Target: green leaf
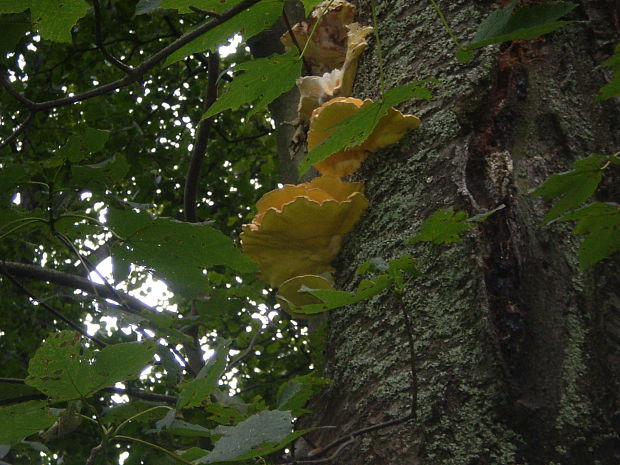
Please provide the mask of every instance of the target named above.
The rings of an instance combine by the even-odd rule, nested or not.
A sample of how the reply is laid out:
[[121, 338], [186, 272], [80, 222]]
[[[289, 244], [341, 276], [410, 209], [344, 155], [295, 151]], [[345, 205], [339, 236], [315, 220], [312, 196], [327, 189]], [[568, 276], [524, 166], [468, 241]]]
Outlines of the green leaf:
[[339, 150], [360, 145], [369, 137], [381, 118], [386, 114], [390, 108], [413, 98], [429, 99], [431, 95], [429, 90], [423, 87], [422, 84], [430, 81], [419, 81], [391, 89], [385, 93], [383, 100], [375, 102], [362, 108], [359, 112], [337, 124], [334, 131], [329, 137], [307, 154], [300, 163], [298, 173], [300, 177], [313, 165], [325, 159]]
[[302, 4], [303, 4], [306, 16], [309, 16], [312, 10], [324, 0], [301, 0]]
[[596, 100], [604, 100], [615, 97], [620, 95], [620, 45], [617, 44], [614, 55], [601, 64], [604, 66], [611, 68], [613, 72], [613, 79], [599, 90]]
[[293, 419], [290, 412], [274, 410], [270, 411], [263, 411], [232, 427], [224, 426], [218, 426], [213, 432], [222, 436], [215, 444], [214, 449], [207, 455], [197, 460], [196, 464], [212, 463], [235, 460], [243, 460], [273, 452], [273, 446], [277, 445], [291, 434]]
[[125, 260], [154, 269], [157, 274], [161, 276], [174, 288], [183, 292], [186, 296], [204, 294], [209, 287], [207, 277], [202, 273], [205, 268], [217, 265], [227, 266], [238, 272], [256, 272], [256, 265], [235, 246], [232, 240], [217, 230], [204, 223], [187, 223], [165, 218], [154, 218], [146, 212], [136, 212], [129, 210], [110, 209], [108, 216], [108, 224], [117, 234], [126, 239], [124, 242], [115, 244], [112, 249], [113, 255]]
[[[155, 343], [151, 340], [141, 343], [126, 343], [111, 345], [97, 352], [83, 346], [81, 335], [72, 331], [63, 331], [50, 335], [30, 360], [26, 384], [34, 387], [55, 401], [70, 400], [89, 397], [102, 388], [118, 382], [137, 378], [141, 370], [152, 360], [155, 350]], [[119, 364], [120, 359], [123, 363]]]
[[475, 227], [472, 223], [468, 221], [468, 216], [466, 212], [462, 211], [455, 212], [452, 208], [448, 209], [441, 209], [437, 211], [424, 221], [420, 229], [420, 232], [406, 243], [410, 245], [420, 242], [432, 242], [435, 244], [442, 244], [460, 242], [461, 239], [459, 235], [463, 232], [469, 231]]
[[178, 409], [193, 407], [197, 407], [204, 403], [208, 403], [210, 394], [216, 389], [219, 379], [222, 375], [226, 367], [230, 341], [224, 341], [216, 348], [215, 353], [194, 380], [182, 385], [177, 404]]
[[297, 307], [289, 303], [292, 313], [301, 314], [312, 315], [367, 300], [373, 297], [389, 287], [392, 283], [392, 279], [386, 274], [382, 274], [370, 279], [365, 279], [360, 282], [355, 292], [351, 292], [326, 289], [310, 289], [302, 286], [300, 292], [308, 292], [319, 299], [324, 303], [316, 304], [310, 304]]
[[12, 52], [19, 41], [31, 27], [30, 20], [26, 14], [9, 14], [0, 16], [0, 30], [3, 32], [0, 35], [0, 54], [4, 55], [9, 52]]
[[130, 167], [124, 155], [119, 154], [111, 158], [95, 164], [89, 165], [75, 165], [71, 167], [72, 176], [69, 181], [71, 185], [83, 190], [104, 189], [112, 186], [122, 181], [129, 171]]
[[[169, 56], [165, 62], [165, 66], [169, 65], [181, 60], [187, 56], [196, 53], [203, 52], [207, 50], [215, 50], [217, 46], [225, 44], [236, 33], [240, 34], [247, 40], [262, 31], [270, 27], [281, 15], [284, 0], [263, 0], [248, 9], [243, 11], [227, 21], [202, 35], [175, 52]], [[222, 10], [218, 9], [217, 13], [228, 10], [233, 4], [227, 3], [227, 8]], [[240, 3], [235, 1], [234, 4]]]
[[420, 276], [421, 274], [417, 267], [417, 261], [409, 255], [405, 254], [389, 262], [387, 275], [391, 278], [395, 291], [401, 293], [403, 292], [406, 283], [405, 278], [409, 276], [412, 277]]
[[72, 40], [71, 31], [79, 19], [86, 15], [90, 5], [83, 0], [30, 0], [31, 19], [33, 24], [40, 32], [42, 37], [48, 40], [59, 42], [65, 42], [70, 43]]
[[52, 414], [47, 407], [47, 402], [34, 400], [4, 407], [0, 407], [0, 440], [0, 444], [14, 445], [29, 436], [49, 427], [56, 421], [58, 417]]
[[30, 0], [0, 0], [0, 14], [9, 13], [18, 13], [24, 11], [30, 7]]
[[574, 234], [587, 234], [579, 250], [580, 269], [585, 269], [593, 265], [603, 259], [608, 257], [620, 249], [620, 206], [617, 204], [596, 202], [559, 218], [559, 221], [576, 221], [577, 223], [573, 231]]
[[308, 412], [304, 407], [310, 398], [316, 394], [323, 386], [331, 382], [326, 379], [310, 375], [305, 375], [288, 380], [279, 387], [276, 400], [278, 410], [290, 411], [294, 417], [298, 417], [302, 414]]
[[136, 4], [135, 11], [136, 16], [144, 14], [150, 14], [159, 9], [162, 2], [162, 0], [141, 0]]
[[109, 131], [90, 128], [81, 129], [79, 133], [70, 137], [67, 143], [56, 152], [55, 157], [64, 158], [72, 163], [76, 163], [81, 161], [91, 154], [102, 150], [110, 135]]
[[5, 382], [0, 380], [0, 401], [4, 404], [10, 403], [9, 400], [27, 396], [34, 396], [39, 395], [39, 391], [31, 387], [24, 384], [20, 384]]
[[460, 64], [464, 64], [468, 63], [473, 60], [473, 59], [475, 55], [474, 51], [467, 48], [462, 48], [457, 50], [456, 54], [457, 62]]
[[172, 422], [166, 429], [171, 433], [175, 435], [187, 437], [212, 437], [212, 431], [200, 425], [190, 423], [186, 421], [175, 418]]
[[513, 14], [515, 2], [504, 8], [494, 11], [480, 25], [471, 43], [457, 52], [457, 58], [460, 63], [466, 63], [473, 58], [472, 50], [496, 43], [518, 40], [530, 40], [549, 33], [576, 21], [556, 21], [561, 17], [576, 8], [577, 4], [570, 2], [550, 2], [539, 5], [522, 7]]
[[180, 13], [193, 13], [193, 11], [190, 7], [195, 7], [205, 11], [208, 11], [216, 13], [220, 13], [225, 11], [237, 4], [241, 0], [163, 0], [159, 0], [160, 6], [161, 8], [176, 9]]
[[296, 48], [283, 55], [275, 54], [267, 58], [257, 59], [237, 65], [234, 71], [243, 71], [243, 73], [235, 76], [227, 92], [220, 96], [207, 112], [203, 115], [202, 119], [208, 118], [228, 109], [236, 109], [243, 105], [254, 103], [253, 107], [248, 114], [247, 119], [264, 108], [277, 97], [286, 92], [294, 86], [297, 78], [301, 72], [302, 61], [298, 59]]
[[576, 161], [573, 165], [573, 170], [551, 176], [540, 186], [532, 192], [532, 194], [541, 196], [546, 200], [560, 198], [544, 217], [543, 223], [548, 224], [569, 210], [579, 207], [584, 202], [593, 194], [602, 178], [602, 170], [605, 163], [609, 161], [609, 157], [596, 154], [593, 154], [584, 159]]

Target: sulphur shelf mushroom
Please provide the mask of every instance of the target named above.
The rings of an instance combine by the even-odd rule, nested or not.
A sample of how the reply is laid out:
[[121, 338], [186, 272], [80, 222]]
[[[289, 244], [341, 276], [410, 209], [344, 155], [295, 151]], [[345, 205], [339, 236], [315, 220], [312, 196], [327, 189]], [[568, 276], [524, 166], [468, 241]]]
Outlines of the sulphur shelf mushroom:
[[[324, 160], [313, 165], [322, 175], [339, 176], [347, 176], [357, 171], [370, 152], [374, 152], [397, 142], [410, 130], [420, 125], [420, 120], [412, 115], [404, 115], [394, 108], [390, 108], [387, 114], [381, 118], [368, 138], [363, 144], [338, 151]], [[308, 144], [308, 151], [312, 150], [331, 135], [335, 130], [335, 126], [342, 121], [356, 114], [362, 109], [374, 102], [368, 99], [364, 100], [348, 97], [338, 97], [325, 103], [313, 111], [310, 121], [310, 129], [307, 140]]]
[[291, 306], [298, 307], [311, 304], [318, 304], [322, 301], [308, 292], [304, 292], [304, 287], [311, 289], [333, 289], [331, 280], [322, 276], [312, 275], [303, 275], [297, 276], [287, 280], [280, 285], [276, 299], [284, 310], [297, 318], [311, 318], [312, 314], [302, 314], [294, 312]]
[[332, 176], [321, 176], [307, 183], [296, 185], [286, 185], [282, 188], [265, 194], [257, 203], [258, 213], [250, 224], [244, 225], [241, 240], [243, 252], [259, 264], [261, 278], [273, 287], [278, 287], [285, 281], [296, 276], [305, 275], [320, 275], [334, 271], [331, 264], [340, 249], [344, 235], [351, 230], [369, 204], [362, 191], [363, 187], [361, 183], [349, 183]]
[[360, 56], [368, 45], [365, 38], [373, 29], [369, 26], [360, 26], [357, 22], [346, 26], [347, 30], [347, 46], [345, 59], [342, 68], [335, 69], [320, 76], [304, 76], [297, 79], [297, 83], [300, 93], [300, 100], [298, 108], [298, 112], [300, 120], [309, 120], [313, 110], [334, 97], [347, 97], [351, 95]]
[[[327, 0], [314, 7], [309, 20], [298, 23], [292, 28], [293, 33], [298, 44], [306, 50], [304, 55], [305, 59], [310, 65], [313, 74], [320, 75], [342, 67], [346, 57], [347, 27], [353, 20], [356, 10], [356, 6], [344, 0]], [[281, 37], [281, 41], [288, 50], [294, 43], [288, 31]], [[313, 34], [316, 22], [320, 21]]]

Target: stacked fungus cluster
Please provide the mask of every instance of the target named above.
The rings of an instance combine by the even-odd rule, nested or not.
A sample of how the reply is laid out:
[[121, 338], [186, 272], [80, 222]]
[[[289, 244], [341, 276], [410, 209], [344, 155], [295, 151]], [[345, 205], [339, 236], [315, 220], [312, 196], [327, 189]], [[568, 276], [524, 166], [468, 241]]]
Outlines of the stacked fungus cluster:
[[[397, 142], [408, 130], [416, 127], [421, 123], [415, 116], [405, 115], [392, 108], [378, 123], [372, 133], [361, 145], [342, 150], [314, 165], [321, 175], [306, 183], [295, 185], [285, 185], [264, 195], [257, 203], [258, 212], [250, 224], [244, 225], [241, 239], [243, 251], [260, 265], [260, 278], [274, 288], [278, 288], [278, 301], [287, 312], [304, 304], [317, 303], [313, 296], [302, 289], [330, 289], [333, 285], [333, 268], [331, 264], [340, 250], [344, 236], [353, 229], [368, 205], [362, 183], [342, 181], [342, 177], [353, 174], [370, 153]], [[315, 148], [334, 132], [334, 126], [357, 113], [373, 102], [350, 97], [360, 54], [368, 46], [365, 37], [373, 28], [352, 22], [355, 12], [355, 6], [343, 0], [328, 0], [314, 9], [309, 20], [296, 24], [293, 28], [297, 44], [307, 44], [305, 58], [315, 75], [300, 77], [297, 82], [301, 96], [298, 111], [300, 120], [309, 120], [308, 150]], [[294, 42], [288, 33], [281, 38], [286, 47], [291, 47]]]

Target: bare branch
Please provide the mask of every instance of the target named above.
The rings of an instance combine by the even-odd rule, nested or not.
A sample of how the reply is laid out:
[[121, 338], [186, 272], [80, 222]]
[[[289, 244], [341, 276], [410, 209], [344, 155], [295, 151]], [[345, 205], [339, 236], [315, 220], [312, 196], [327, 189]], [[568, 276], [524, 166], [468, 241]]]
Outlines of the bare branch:
[[34, 107], [37, 107], [37, 103], [25, 97], [16, 90], [14, 88], [9, 81], [6, 75], [7, 68], [3, 67], [0, 67], [0, 84], [7, 92], [10, 95], [25, 106], [27, 108], [34, 112], [38, 110]]
[[[200, 172], [207, 149], [208, 137], [212, 122], [212, 118], [201, 120], [196, 131], [196, 135], [185, 183], [184, 200], [185, 220], [189, 222], [196, 222], [196, 197], [197, 189], [200, 177]], [[217, 99], [217, 80], [219, 72], [219, 54], [216, 52], [211, 52], [209, 57], [207, 86], [202, 111], [206, 112]]]
[[[339, 455], [345, 447], [352, 443], [355, 438], [370, 432], [375, 431], [399, 424], [413, 419], [413, 416], [410, 414], [404, 417], [387, 421], [385, 422], [359, 429], [343, 436], [333, 441], [317, 451], [309, 455], [302, 460], [296, 460], [285, 462], [281, 465], [311, 464], [326, 463]], [[337, 446], [338, 448], [335, 453], [326, 458], [322, 458], [323, 455]]]
[[[102, 392], [113, 393], [138, 398], [143, 400], [168, 403], [173, 404], [177, 402], [177, 398], [170, 395], [154, 393], [141, 390], [118, 388], [120, 387], [106, 387], [100, 390]], [[25, 385], [25, 380], [17, 378], [0, 377], [0, 383], [17, 384]], [[13, 402], [22, 401], [26, 401], [26, 396], [20, 396], [22, 397], [7, 399], [3, 399], [0, 405], [6, 400]], [[43, 394], [38, 395], [28, 396], [27, 400], [44, 399], [48, 397]]]
[[[299, 54], [303, 50], [298, 42], [286, 13], [286, 9], [283, 9], [283, 19], [287, 28], [289, 34], [294, 44], [297, 48]], [[312, 71], [311, 67], [304, 56], [302, 56], [303, 63], [306, 74], [311, 75]]]
[[34, 112], [30, 112], [27, 118], [13, 131], [11, 135], [4, 140], [5, 141], [0, 142], [0, 150], [2, 149], [11, 143], [23, 132], [24, 132], [33, 120], [36, 113]]
[[28, 264], [1, 260], [0, 263], [0, 269], [5, 270], [13, 276], [24, 278], [50, 282], [58, 285], [65, 286], [84, 291], [90, 294], [95, 294], [105, 298], [114, 300], [121, 304], [117, 299], [122, 298], [128, 309], [137, 312], [145, 310], [149, 312], [153, 312], [158, 313], [157, 310], [134, 297], [121, 291], [111, 292], [109, 288], [103, 284], [95, 283], [83, 277], [75, 275]]
[[99, 0], [93, 0], [93, 4], [95, 19], [95, 26], [96, 42], [98, 47], [106, 59], [113, 65], [118, 68], [125, 73], [129, 74], [133, 71], [131, 67], [115, 57], [108, 51], [104, 44], [102, 29], [102, 24], [101, 9], [100, 5]]
[[347, 441], [341, 444], [338, 448], [333, 454], [328, 457], [320, 459], [308, 460], [304, 459], [300, 460], [296, 460], [290, 463], [297, 465], [298, 464], [317, 464], [326, 463], [330, 462], [339, 456], [346, 448], [354, 443], [356, 439], [352, 438]]
[[0, 272], [6, 276], [20, 291], [34, 301], [35, 301], [43, 308], [51, 313], [56, 317], [65, 322], [68, 326], [77, 331], [85, 337], [89, 339], [99, 346], [104, 347], [108, 345], [106, 343], [94, 336], [88, 334], [85, 328], [69, 319], [60, 312], [44, 301], [38, 298], [27, 288], [16, 279], [2, 267], [0, 267]]

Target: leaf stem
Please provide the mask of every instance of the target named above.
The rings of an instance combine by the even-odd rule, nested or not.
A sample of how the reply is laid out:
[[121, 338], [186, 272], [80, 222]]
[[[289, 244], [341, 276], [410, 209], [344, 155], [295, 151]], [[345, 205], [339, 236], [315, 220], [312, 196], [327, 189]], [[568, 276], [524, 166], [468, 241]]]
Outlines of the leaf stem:
[[161, 405], [159, 406], [155, 406], [138, 413], [128, 418], [119, 424], [117, 428], [115, 430], [113, 435], [116, 436], [122, 428], [124, 426], [128, 423], [140, 416], [151, 412], [157, 409], [162, 408], [172, 410], [172, 407], [168, 406]]
[[45, 220], [38, 218], [36, 219], [27, 219], [29, 220], [24, 219], [21, 222], [21, 224], [19, 224], [5, 233], [0, 236], [0, 240], [4, 239], [5, 237], [22, 228], [31, 224], [38, 222], [45, 222]]
[[194, 463], [189, 461], [169, 450], [157, 445], [141, 439], [135, 438], [128, 436], [121, 435], [117, 435], [113, 437], [116, 439], [122, 439], [143, 444], [158, 450], [175, 459], [178, 461], [187, 465], [195, 465]]
[[331, 6], [334, 0], [331, 0], [321, 11], [316, 21], [306, 42], [300, 55], [300, 59], [303, 59], [308, 46], [313, 37], [318, 26], [321, 22], [325, 14]]
[[383, 99], [385, 88], [384, 65], [384, 60], [382, 50], [381, 42], [378, 30], [378, 23], [376, 11], [376, 7], [375, 0], [370, 0], [371, 11], [373, 22], [373, 30], [376, 42], [376, 50], [377, 58], [379, 63], [380, 85], [380, 89], [381, 99]]
[[461, 44], [456, 35], [450, 26], [443, 12], [439, 6], [436, 0], [430, 0], [434, 8], [441, 20], [445, 28], [453, 41], [459, 49], [464, 50], [465, 48]]

